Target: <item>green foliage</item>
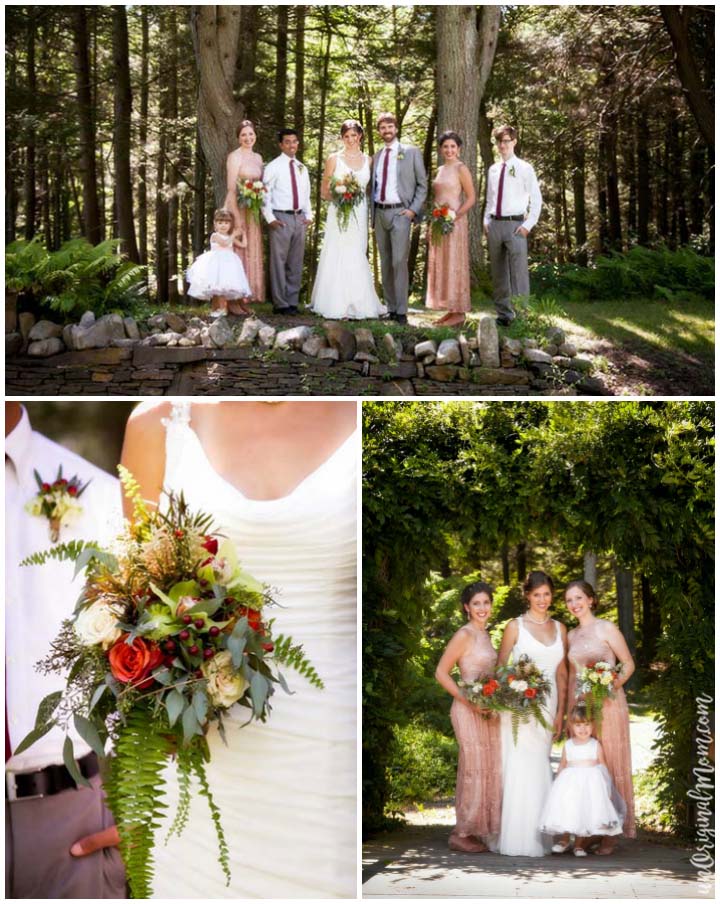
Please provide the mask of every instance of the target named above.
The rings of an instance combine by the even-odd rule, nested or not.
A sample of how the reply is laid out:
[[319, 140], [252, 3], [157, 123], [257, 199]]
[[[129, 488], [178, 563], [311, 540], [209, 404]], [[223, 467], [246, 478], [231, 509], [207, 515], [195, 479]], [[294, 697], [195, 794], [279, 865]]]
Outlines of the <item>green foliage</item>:
[[98, 316], [117, 309], [124, 311], [144, 295], [146, 290], [145, 268], [126, 260], [119, 251], [120, 240], [111, 239], [94, 246], [84, 239], [71, 239], [55, 252], [48, 252], [37, 237], [32, 242], [16, 241], [6, 247], [6, 283], [10, 289], [66, 317], [76, 317], [86, 311], [92, 311]]
[[66, 543], [59, 543], [48, 549], [34, 553], [24, 559], [20, 564], [21, 566], [42, 565], [50, 560], [63, 561], [77, 561], [82, 553], [87, 550], [97, 552], [101, 551], [99, 545], [95, 541], [73, 540]]
[[547, 329], [557, 324], [557, 320], [568, 316], [560, 303], [553, 297], [531, 297], [527, 299], [519, 298], [515, 300], [517, 316], [509, 326], [504, 329], [504, 334], [512, 338], [531, 338], [545, 345]]
[[454, 737], [414, 722], [404, 726], [397, 726], [394, 730], [394, 741], [398, 752], [388, 769], [388, 796], [387, 807], [390, 812], [397, 812], [409, 805], [417, 804], [442, 796], [454, 795], [457, 769], [458, 746]]
[[290, 637], [280, 634], [274, 640], [273, 658], [279, 663], [295, 669], [298, 673], [302, 675], [315, 687], [322, 690], [325, 685], [305, 654], [301, 645], [294, 643]]

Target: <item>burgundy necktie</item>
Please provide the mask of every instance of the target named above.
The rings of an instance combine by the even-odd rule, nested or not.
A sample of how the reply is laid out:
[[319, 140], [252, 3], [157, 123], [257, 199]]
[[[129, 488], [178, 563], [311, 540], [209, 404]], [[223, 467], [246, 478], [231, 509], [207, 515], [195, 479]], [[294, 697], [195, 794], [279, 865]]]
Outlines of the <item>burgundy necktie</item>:
[[298, 211], [299, 207], [299, 202], [298, 189], [295, 171], [294, 162], [292, 158], [290, 161], [290, 171], [292, 187], [293, 201], [293, 209]]
[[502, 216], [502, 203], [504, 182], [506, 166], [506, 163], [503, 162], [499, 181], [497, 202], [495, 215], [497, 219]]
[[380, 202], [385, 203], [389, 163], [389, 159], [391, 151], [389, 146], [386, 150], [383, 164], [382, 181], [381, 185]]

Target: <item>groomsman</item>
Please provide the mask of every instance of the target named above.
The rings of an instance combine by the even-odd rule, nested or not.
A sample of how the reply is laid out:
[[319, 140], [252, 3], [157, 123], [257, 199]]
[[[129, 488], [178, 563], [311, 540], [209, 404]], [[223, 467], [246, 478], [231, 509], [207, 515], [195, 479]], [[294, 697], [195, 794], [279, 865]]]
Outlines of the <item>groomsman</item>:
[[269, 239], [271, 292], [274, 310], [279, 314], [297, 314], [302, 277], [306, 229], [312, 222], [310, 199], [310, 183], [307, 167], [296, 159], [299, 143], [298, 132], [293, 129], [283, 129], [278, 132], [278, 140], [281, 154], [266, 165], [263, 178], [267, 189], [263, 213], [270, 229]]
[[385, 146], [375, 154], [373, 161], [373, 205], [372, 216], [378, 250], [380, 255], [384, 300], [391, 318], [401, 324], [407, 323], [408, 288], [409, 277], [408, 264], [412, 223], [421, 217], [427, 194], [427, 178], [421, 154], [417, 148], [398, 142], [396, 118], [390, 113], [382, 113], [377, 119], [377, 129]]
[[493, 296], [499, 325], [508, 325], [517, 316], [511, 301], [512, 296], [530, 296], [527, 245], [527, 236], [539, 219], [542, 201], [538, 180], [531, 165], [515, 156], [517, 133], [514, 127], [504, 125], [493, 131], [494, 138], [502, 159], [488, 168], [487, 197], [484, 219], [484, 232], [487, 237], [493, 285]]
[[56, 481], [59, 465], [66, 480], [76, 475], [82, 483], [91, 482], [78, 501], [81, 511], [73, 522], [60, 528], [59, 542], [83, 539], [106, 543], [118, 533], [121, 521], [121, 495], [119, 482], [84, 459], [32, 430], [27, 412], [15, 401], [6, 403], [5, 491], [6, 499], [6, 561], [5, 712], [6, 784], [5, 841], [6, 860], [5, 891], [7, 898], [126, 898], [125, 873], [117, 848], [77, 847], [78, 839], [113, 828], [112, 817], [103, 804], [97, 757], [72, 729], [77, 766], [93, 787], [77, 786], [63, 764], [64, 732], [57, 727], [19, 754], [12, 753], [34, 726], [38, 704], [45, 696], [64, 687], [63, 676], [38, 674], [35, 662], [47, 656], [63, 620], [71, 616], [81, 589], [81, 579], [73, 581], [74, 564], [52, 560], [42, 566], [19, 567], [19, 562], [32, 553], [51, 547], [49, 519], [28, 513], [26, 506], [38, 492], [34, 469], [48, 484]]

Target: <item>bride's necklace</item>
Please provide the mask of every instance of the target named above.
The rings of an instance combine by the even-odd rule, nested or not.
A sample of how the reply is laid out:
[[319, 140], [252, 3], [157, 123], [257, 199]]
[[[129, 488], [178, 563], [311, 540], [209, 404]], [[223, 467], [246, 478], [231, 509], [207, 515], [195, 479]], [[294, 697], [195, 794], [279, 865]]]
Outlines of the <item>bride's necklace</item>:
[[543, 620], [539, 620], [534, 618], [527, 612], [525, 614], [525, 618], [534, 623], [540, 625], [546, 624], [550, 619], [549, 613]]

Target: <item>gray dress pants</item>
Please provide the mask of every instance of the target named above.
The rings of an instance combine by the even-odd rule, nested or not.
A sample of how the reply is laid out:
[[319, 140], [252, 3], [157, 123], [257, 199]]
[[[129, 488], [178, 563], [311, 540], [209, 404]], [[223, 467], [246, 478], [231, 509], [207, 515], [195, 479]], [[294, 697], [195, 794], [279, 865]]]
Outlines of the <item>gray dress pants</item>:
[[38, 898], [42, 899], [73, 898], [95, 899], [127, 897], [124, 867], [118, 849], [114, 847], [99, 850], [87, 856], [76, 858], [69, 854], [70, 845], [81, 838], [112, 825], [112, 817], [104, 804], [99, 775], [89, 780], [93, 788], [69, 789], [47, 797], [6, 802], [5, 843], [6, 874], [5, 893], [7, 898]]
[[282, 228], [270, 228], [269, 234], [271, 291], [273, 306], [276, 311], [297, 308], [301, 286], [305, 244], [306, 226], [302, 221], [305, 215], [272, 211], [278, 221], [284, 224]]
[[488, 227], [488, 246], [493, 286], [493, 298], [498, 316], [513, 320], [516, 314], [511, 301], [513, 296], [530, 296], [527, 245], [527, 237], [515, 234], [515, 230], [521, 225], [521, 221], [499, 221], [492, 218]]
[[408, 265], [412, 220], [402, 214], [402, 208], [383, 210], [376, 208], [374, 221], [375, 235], [381, 262], [381, 270], [384, 301], [389, 311], [406, 316], [408, 305], [408, 284], [409, 280]]

